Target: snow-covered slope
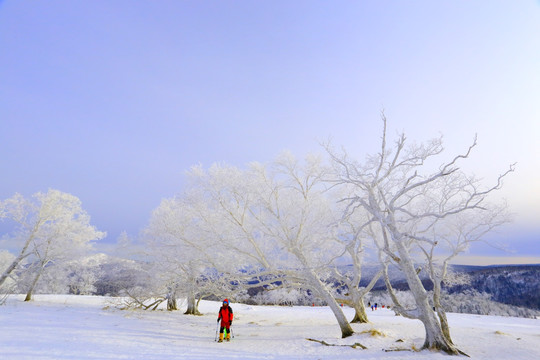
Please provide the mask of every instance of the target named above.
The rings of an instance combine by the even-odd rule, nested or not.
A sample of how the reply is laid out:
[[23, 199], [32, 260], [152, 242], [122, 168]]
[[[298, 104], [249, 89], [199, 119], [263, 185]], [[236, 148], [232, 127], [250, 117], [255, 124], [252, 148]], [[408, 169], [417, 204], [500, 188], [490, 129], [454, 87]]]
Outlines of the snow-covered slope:
[[[13, 360], [78, 359], [146, 359], [338, 359], [449, 359], [446, 355], [425, 351], [418, 353], [410, 351], [383, 351], [388, 350], [420, 348], [422, 344], [424, 332], [420, 322], [394, 316], [393, 312], [385, 309], [369, 312], [371, 324], [352, 325], [357, 335], [341, 340], [339, 329], [329, 309], [325, 307], [267, 307], [232, 304], [236, 317], [233, 327], [234, 341], [221, 344], [214, 342], [217, 326], [216, 320], [219, 303], [202, 301], [200, 308], [205, 316], [187, 316], [180, 312], [156, 311], [152, 312], [115, 310], [112, 298], [88, 296], [38, 295], [33, 303], [23, 303], [20, 297], [12, 296], [5, 306], [0, 307], [0, 358]], [[505, 317], [458, 314], [448, 314], [454, 342], [474, 359], [540, 359], [540, 320]], [[363, 344], [367, 350], [345, 346], [324, 346], [319, 343], [305, 340], [311, 338], [339, 345]], [[352, 318], [352, 310], [345, 308], [346, 315]]]

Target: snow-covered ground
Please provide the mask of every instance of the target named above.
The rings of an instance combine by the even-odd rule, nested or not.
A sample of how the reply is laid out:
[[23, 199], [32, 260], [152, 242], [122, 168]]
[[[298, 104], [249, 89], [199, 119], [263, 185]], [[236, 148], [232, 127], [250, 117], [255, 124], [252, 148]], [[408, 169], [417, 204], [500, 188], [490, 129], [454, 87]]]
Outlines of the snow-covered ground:
[[[397, 317], [391, 311], [384, 309], [369, 312], [371, 324], [353, 324], [356, 335], [341, 340], [339, 328], [330, 310], [325, 307], [290, 307], [254, 306], [232, 303], [236, 318], [233, 325], [234, 339], [229, 343], [215, 343], [219, 303], [202, 301], [200, 306], [203, 316], [188, 316], [179, 311], [124, 311], [116, 309], [109, 298], [88, 296], [36, 295], [33, 302], [25, 303], [22, 296], [11, 296], [5, 305], [0, 307], [0, 359], [20, 360], [69, 359], [146, 359], [328, 359], [450, 359], [445, 355], [431, 352], [395, 351], [388, 352], [383, 350], [420, 348], [423, 342], [423, 328], [420, 322]], [[540, 359], [540, 320], [492, 316], [448, 314], [454, 342], [473, 359]], [[345, 346], [326, 346], [305, 338], [323, 340], [330, 344], [347, 345], [361, 343], [367, 350]], [[346, 315], [352, 319], [353, 309], [344, 308]]]

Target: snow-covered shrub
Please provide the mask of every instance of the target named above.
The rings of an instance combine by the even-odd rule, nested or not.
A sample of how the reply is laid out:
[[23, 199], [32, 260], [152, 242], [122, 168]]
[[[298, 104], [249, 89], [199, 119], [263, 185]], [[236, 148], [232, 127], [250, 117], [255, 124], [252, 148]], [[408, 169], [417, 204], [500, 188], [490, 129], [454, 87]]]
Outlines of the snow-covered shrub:
[[306, 290], [300, 289], [277, 288], [275, 289], [260, 291], [249, 299], [258, 305], [276, 305], [291, 306], [295, 305], [302, 306], [312, 305], [314, 304], [318, 306], [323, 305], [322, 300], [315, 298], [312, 293]]

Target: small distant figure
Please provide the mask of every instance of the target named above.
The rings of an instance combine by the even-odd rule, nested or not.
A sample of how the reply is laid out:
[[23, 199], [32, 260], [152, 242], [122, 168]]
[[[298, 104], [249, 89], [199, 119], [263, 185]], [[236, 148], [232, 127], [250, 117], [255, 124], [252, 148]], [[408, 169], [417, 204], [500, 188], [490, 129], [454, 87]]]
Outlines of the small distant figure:
[[375, 310], [377, 310], [377, 303], [374, 304]]
[[373, 312], [374, 308], [374, 305], [371, 305], [371, 309]]
[[371, 303], [369, 301], [368, 303], [368, 307], [371, 307]]
[[223, 342], [224, 334], [224, 330], [226, 330], [226, 336], [225, 340], [230, 342], [230, 326], [232, 325], [233, 317], [233, 311], [229, 304], [228, 299], [225, 299], [222, 306], [219, 311], [217, 321], [219, 322], [221, 320], [219, 340], [218, 342]]

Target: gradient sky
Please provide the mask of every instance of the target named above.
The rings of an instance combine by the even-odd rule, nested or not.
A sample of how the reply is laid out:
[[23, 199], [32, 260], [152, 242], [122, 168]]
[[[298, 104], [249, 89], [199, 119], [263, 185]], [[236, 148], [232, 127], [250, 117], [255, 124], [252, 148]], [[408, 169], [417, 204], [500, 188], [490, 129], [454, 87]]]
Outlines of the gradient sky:
[[404, 131], [411, 141], [422, 141], [444, 134], [448, 157], [464, 150], [478, 133], [478, 147], [465, 167], [489, 181], [516, 161], [518, 166], [501, 191], [516, 215], [516, 221], [490, 237], [508, 244], [512, 252], [506, 253], [484, 246], [473, 246], [470, 256], [530, 257], [523, 262], [540, 262], [540, 1], [495, 1], [122, 1], [118, 0], [58, 1], [0, 0], [0, 199], [5, 199], [17, 192], [27, 195], [53, 188], [79, 196], [97, 228], [108, 233], [107, 242], [114, 243], [123, 230], [135, 238], [161, 200], [182, 191], [185, 171], [193, 165], [221, 162], [242, 166], [251, 161], [269, 161], [286, 148], [301, 157], [310, 152], [324, 153], [318, 143], [330, 137], [360, 159], [378, 150], [381, 132], [380, 110], [385, 109], [391, 135]]

